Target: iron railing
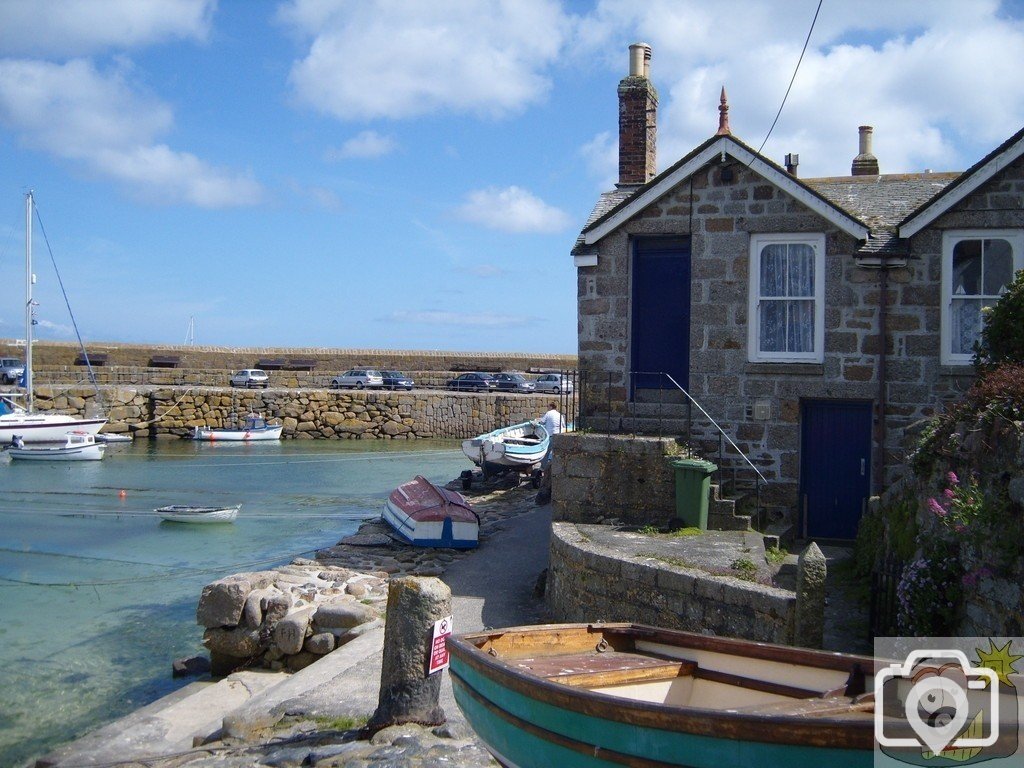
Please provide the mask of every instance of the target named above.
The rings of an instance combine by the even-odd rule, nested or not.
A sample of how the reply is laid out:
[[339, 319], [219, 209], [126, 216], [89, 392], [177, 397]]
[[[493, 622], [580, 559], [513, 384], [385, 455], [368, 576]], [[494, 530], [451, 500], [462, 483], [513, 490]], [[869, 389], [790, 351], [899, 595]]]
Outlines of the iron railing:
[[[603, 372], [581, 371], [577, 377], [579, 395], [577, 425], [579, 429], [602, 430], [610, 433], [641, 434], [682, 438], [692, 456], [702, 452], [703, 458], [717, 458], [718, 486], [725, 488], [726, 473], [730, 473], [733, 490], [737, 490], [745, 478], [753, 484], [757, 513], [761, 514], [761, 490], [769, 482], [749, 457], [691, 393], [668, 373], [641, 371], [607, 371]], [[700, 451], [696, 450], [697, 443], [704, 444]]]
[[898, 604], [897, 589], [906, 564], [894, 556], [889, 554], [871, 570], [871, 588], [868, 621], [869, 640], [878, 637], [893, 636], [899, 634], [898, 619]]

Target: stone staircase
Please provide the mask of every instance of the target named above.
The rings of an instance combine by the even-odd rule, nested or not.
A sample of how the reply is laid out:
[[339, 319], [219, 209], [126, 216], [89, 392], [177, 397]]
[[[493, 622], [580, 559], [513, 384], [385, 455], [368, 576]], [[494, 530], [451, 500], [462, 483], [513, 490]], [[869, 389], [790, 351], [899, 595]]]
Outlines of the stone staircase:
[[726, 499], [721, 497], [721, 486], [717, 484], [711, 485], [708, 513], [708, 528], [716, 530], [752, 530], [752, 519], [750, 515], [738, 514], [736, 508], [737, 504], [735, 499]]

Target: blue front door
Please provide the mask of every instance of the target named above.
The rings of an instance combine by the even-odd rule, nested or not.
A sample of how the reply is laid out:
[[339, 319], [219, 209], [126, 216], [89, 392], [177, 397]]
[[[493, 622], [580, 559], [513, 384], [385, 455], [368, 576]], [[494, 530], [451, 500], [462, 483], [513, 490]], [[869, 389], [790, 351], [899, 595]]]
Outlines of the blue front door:
[[801, 404], [801, 499], [805, 535], [810, 538], [835, 539], [855, 539], [865, 500], [869, 496], [872, 440], [873, 406], [871, 402], [807, 400]]
[[689, 238], [652, 238], [636, 238], [633, 242], [633, 264], [631, 344], [631, 370], [636, 372], [633, 388], [671, 388], [671, 384], [659, 373], [668, 373], [681, 387], [688, 388], [690, 317], [690, 280], [691, 258]]

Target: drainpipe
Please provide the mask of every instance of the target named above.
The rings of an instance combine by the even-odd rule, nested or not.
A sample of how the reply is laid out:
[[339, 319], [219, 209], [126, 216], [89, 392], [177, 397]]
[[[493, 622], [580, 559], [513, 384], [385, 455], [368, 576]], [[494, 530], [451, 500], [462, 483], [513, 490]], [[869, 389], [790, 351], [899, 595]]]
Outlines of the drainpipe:
[[874, 483], [874, 495], [880, 495], [884, 487], [884, 481], [886, 466], [885, 456], [887, 435], [886, 410], [887, 380], [887, 279], [888, 267], [885, 254], [881, 255], [879, 284], [880, 288], [879, 311], [879, 354], [878, 373], [879, 445]]

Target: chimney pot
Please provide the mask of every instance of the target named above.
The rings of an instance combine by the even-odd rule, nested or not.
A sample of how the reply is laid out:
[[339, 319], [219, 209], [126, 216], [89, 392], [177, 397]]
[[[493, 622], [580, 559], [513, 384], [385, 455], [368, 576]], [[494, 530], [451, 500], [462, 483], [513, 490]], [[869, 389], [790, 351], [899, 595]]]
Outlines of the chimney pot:
[[873, 126], [864, 125], [859, 127], [859, 153], [852, 162], [851, 173], [854, 176], [879, 174], [879, 165], [877, 159], [872, 153]]
[[794, 177], [798, 177], [799, 154], [793, 153], [787, 153], [785, 156], [785, 164], [787, 172]]

